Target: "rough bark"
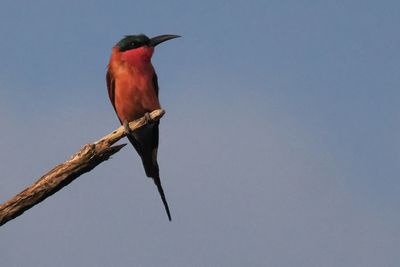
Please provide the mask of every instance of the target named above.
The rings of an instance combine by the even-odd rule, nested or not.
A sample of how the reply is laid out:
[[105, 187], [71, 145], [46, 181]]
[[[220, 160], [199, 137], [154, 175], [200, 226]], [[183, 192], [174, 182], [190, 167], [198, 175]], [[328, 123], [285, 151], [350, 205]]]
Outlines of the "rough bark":
[[[58, 191], [73, 181], [78, 177], [83, 174], [90, 171], [102, 162], [106, 161], [111, 156], [119, 151], [125, 144], [117, 145], [113, 146], [117, 141], [126, 136], [125, 130], [122, 126], [92, 144], [86, 144], [68, 160], [63, 163], [58, 165], [40, 178], [33, 184], [4, 203], [0, 205], [0, 226], [22, 214], [24, 212]], [[129, 126], [132, 131], [145, 125], [147, 121], [145, 117], [140, 118], [140, 119], [130, 122]], [[158, 120], [164, 115], [165, 111], [160, 109], [150, 113], [151, 120]]]

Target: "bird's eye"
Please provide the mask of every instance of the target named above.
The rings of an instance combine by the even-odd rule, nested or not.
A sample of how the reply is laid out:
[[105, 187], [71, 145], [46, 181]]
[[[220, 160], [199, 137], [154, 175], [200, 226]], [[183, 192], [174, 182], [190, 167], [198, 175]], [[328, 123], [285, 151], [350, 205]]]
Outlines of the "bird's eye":
[[135, 42], [131, 42], [131, 46], [134, 47], [135, 47], [136, 43]]

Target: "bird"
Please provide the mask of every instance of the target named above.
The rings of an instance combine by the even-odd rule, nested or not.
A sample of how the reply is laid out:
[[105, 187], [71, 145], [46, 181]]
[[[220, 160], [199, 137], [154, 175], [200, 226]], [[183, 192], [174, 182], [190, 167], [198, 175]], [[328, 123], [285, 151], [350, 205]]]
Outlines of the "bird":
[[[169, 220], [171, 222], [171, 216], [169, 208], [160, 179], [157, 157], [159, 138], [159, 121], [152, 121], [149, 115], [151, 111], [161, 108], [158, 96], [159, 87], [157, 75], [151, 61], [156, 46], [166, 41], [180, 37], [179, 35], [167, 34], [157, 36], [150, 38], [143, 34], [136, 35], [127, 35], [113, 46], [107, 70], [106, 81], [109, 98], [119, 120], [124, 127], [127, 134], [127, 137], [140, 157], [147, 177], [153, 179], [159, 193]], [[146, 125], [134, 131], [130, 131], [128, 123], [143, 116], [146, 118]]]

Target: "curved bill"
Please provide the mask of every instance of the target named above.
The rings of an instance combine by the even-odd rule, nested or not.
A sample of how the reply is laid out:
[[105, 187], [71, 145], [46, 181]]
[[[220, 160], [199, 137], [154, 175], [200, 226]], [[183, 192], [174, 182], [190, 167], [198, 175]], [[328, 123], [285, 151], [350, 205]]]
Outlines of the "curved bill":
[[180, 37], [182, 36], [177, 35], [173, 35], [167, 34], [165, 35], [161, 35], [154, 37], [150, 39], [150, 46], [152, 46], [154, 47], [161, 43], [166, 41], [169, 40]]

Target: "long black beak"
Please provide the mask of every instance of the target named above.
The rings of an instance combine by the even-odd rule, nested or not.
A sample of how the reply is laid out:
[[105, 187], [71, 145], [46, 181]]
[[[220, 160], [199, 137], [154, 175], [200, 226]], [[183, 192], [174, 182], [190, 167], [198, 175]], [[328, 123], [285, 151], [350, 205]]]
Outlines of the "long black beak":
[[167, 34], [165, 35], [161, 35], [154, 37], [150, 39], [150, 43], [149, 45], [154, 47], [161, 43], [166, 41], [169, 40], [180, 37], [182, 36], [177, 35], [173, 35]]

